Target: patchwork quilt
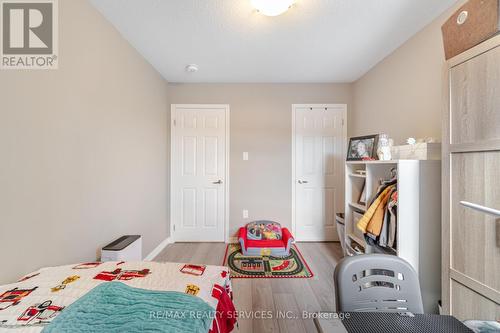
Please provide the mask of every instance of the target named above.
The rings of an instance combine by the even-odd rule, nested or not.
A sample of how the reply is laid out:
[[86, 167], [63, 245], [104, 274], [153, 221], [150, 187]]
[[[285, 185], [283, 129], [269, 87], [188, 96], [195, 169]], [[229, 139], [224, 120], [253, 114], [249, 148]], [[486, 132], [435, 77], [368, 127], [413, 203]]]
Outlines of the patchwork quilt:
[[[50, 328], [50, 323], [69, 306], [93, 289], [98, 286], [112, 281], [119, 282], [131, 287], [155, 291], [169, 291], [178, 292], [198, 297], [214, 310], [214, 315], [208, 333], [224, 333], [231, 332], [236, 321], [236, 314], [232, 300], [232, 291], [227, 267], [194, 265], [171, 263], [141, 262], [109, 262], [103, 263], [93, 262], [64, 266], [44, 268], [25, 276], [16, 283], [0, 286], [0, 330], [15, 333], [22, 332], [37, 333], [42, 331], [45, 327]], [[150, 314], [151, 319], [162, 320], [164, 324], [168, 326], [168, 316], [167, 309], [172, 309], [172, 304], [165, 304], [165, 310]], [[123, 320], [132, 324], [134, 320], [139, 320], [133, 316], [123, 316]]]

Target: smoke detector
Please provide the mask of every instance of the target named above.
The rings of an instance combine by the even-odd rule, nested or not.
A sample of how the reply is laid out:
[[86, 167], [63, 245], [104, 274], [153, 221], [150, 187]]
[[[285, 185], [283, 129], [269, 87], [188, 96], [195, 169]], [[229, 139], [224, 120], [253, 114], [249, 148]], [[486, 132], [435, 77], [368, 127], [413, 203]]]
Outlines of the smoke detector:
[[186, 72], [190, 73], [194, 73], [198, 71], [199, 70], [198, 65], [194, 64], [190, 64], [188, 65], [187, 65], [185, 69], [186, 71]]

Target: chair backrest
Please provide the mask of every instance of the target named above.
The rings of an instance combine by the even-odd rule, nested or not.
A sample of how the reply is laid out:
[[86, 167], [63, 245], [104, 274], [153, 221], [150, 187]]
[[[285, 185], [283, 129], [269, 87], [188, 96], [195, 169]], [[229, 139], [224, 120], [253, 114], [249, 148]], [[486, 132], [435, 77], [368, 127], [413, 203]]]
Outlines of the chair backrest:
[[417, 314], [424, 313], [419, 282], [417, 274], [410, 264], [397, 256], [376, 254], [368, 254], [344, 258], [335, 268], [334, 279], [337, 312], [411, 312]]

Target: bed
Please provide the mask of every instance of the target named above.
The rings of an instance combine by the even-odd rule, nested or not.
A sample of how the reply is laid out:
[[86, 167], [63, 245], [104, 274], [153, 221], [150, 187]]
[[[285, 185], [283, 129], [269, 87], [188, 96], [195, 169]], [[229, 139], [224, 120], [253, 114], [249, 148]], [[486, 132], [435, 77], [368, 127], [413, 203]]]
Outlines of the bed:
[[[144, 262], [91, 262], [63, 266], [44, 268], [25, 276], [15, 283], [0, 286], [0, 331], [17, 332], [55, 332], [82, 330], [95, 331], [132, 331], [132, 327], [141, 327], [155, 331], [175, 332], [174, 325], [196, 324], [192, 332], [223, 333], [231, 332], [236, 322], [236, 313], [232, 300], [232, 293], [228, 268], [224, 267], [170, 263]], [[114, 312], [107, 312], [110, 308]]]

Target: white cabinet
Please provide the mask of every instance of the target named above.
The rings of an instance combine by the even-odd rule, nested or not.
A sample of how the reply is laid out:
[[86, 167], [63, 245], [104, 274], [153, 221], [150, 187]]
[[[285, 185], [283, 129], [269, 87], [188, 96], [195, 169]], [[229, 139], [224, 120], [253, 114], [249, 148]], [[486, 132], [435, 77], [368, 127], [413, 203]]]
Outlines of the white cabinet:
[[[351, 255], [369, 253], [384, 253], [396, 255], [406, 260], [412, 265], [419, 275], [424, 305], [425, 313], [436, 313], [441, 291], [440, 279], [441, 269], [441, 199], [440, 195], [441, 187], [441, 162], [437, 160], [399, 160], [395, 161], [362, 161], [346, 162], [346, 176], [345, 239], [347, 252]], [[362, 233], [357, 229], [356, 224], [359, 216], [365, 212], [369, 204], [376, 194], [381, 181], [391, 177], [391, 170], [397, 172], [398, 203], [397, 218], [396, 245], [394, 249], [368, 246], [365, 241]], [[359, 201], [364, 188], [365, 200]]]

